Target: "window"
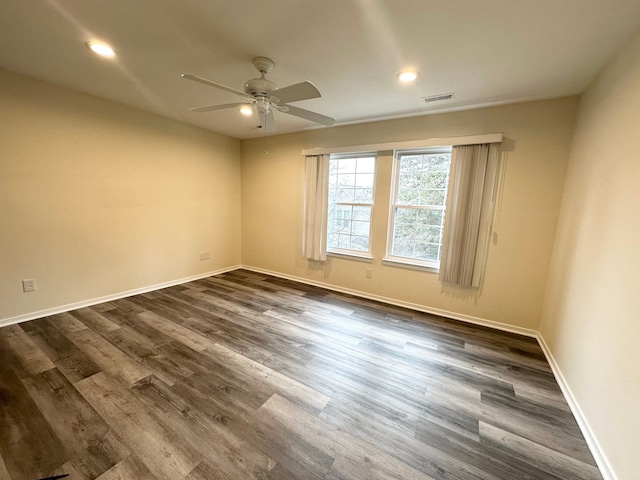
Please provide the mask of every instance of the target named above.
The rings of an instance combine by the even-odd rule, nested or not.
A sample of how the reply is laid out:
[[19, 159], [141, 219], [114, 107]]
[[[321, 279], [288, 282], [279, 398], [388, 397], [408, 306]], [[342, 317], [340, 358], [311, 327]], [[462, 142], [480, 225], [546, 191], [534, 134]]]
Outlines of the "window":
[[[336, 147], [306, 149], [301, 152], [305, 158], [305, 210], [303, 226], [303, 255], [311, 261], [326, 261], [327, 252], [365, 259], [374, 262], [379, 259], [388, 266], [407, 266], [439, 272], [438, 280], [447, 284], [476, 289], [481, 283], [490, 245], [489, 241], [501, 167], [500, 145], [503, 135], [494, 134]], [[380, 206], [374, 213], [374, 203]]]
[[387, 247], [387, 259], [439, 269], [442, 245], [442, 237], [446, 207], [447, 191], [451, 161], [451, 147], [409, 152], [398, 152], [394, 161], [392, 192], [390, 211], [389, 237]]
[[370, 254], [370, 235], [371, 219], [374, 191], [376, 157], [371, 155], [365, 156], [332, 156], [329, 162], [328, 208], [327, 221], [327, 251], [339, 253], [343, 251], [350, 254]]

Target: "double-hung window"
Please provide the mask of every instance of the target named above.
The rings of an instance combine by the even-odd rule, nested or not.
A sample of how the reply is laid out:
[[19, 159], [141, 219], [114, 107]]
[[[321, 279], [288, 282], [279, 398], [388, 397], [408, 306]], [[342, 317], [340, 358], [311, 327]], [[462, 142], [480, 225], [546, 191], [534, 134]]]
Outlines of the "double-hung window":
[[446, 210], [447, 191], [451, 161], [451, 147], [414, 151], [396, 152], [394, 162], [387, 247], [387, 260], [433, 268], [437, 269], [440, 265], [444, 222]]
[[[438, 278], [441, 282], [457, 286], [477, 288], [481, 282], [487, 255], [500, 168], [500, 145], [502, 133], [462, 137], [352, 146], [343, 151], [336, 148], [313, 148], [302, 152], [306, 158], [305, 175], [305, 217], [303, 235], [303, 254], [311, 261], [325, 261], [327, 252], [365, 258], [375, 263], [383, 254], [382, 264], [415, 267], [439, 272]], [[389, 211], [386, 230], [384, 216], [380, 209]], [[373, 214], [373, 206], [377, 201], [378, 207], [375, 220]], [[374, 192], [376, 183], [380, 192]]]
[[368, 155], [331, 155], [329, 162], [328, 202], [327, 227], [327, 250], [331, 252], [361, 255], [370, 255], [370, 237], [372, 210], [374, 198], [375, 171], [376, 157], [368, 153]]

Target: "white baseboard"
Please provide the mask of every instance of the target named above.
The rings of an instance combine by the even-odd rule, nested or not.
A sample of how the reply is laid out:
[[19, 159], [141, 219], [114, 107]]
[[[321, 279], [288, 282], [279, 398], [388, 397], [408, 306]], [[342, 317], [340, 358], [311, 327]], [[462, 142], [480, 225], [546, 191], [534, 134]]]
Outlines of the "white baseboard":
[[102, 303], [111, 301], [157, 290], [220, 274], [235, 270], [241, 268], [240, 264], [235, 266], [216, 270], [192, 276], [140, 288], [82, 301], [38, 311], [3, 319], [0, 319], [0, 327], [6, 326], [36, 319]]
[[290, 280], [347, 294], [392, 305], [406, 308], [422, 312], [445, 317], [477, 325], [526, 336], [534, 338], [537, 338], [538, 332], [534, 330], [510, 325], [486, 319], [429, 307], [422, 305], [404, 301], [338, 286], [332, 284], [311, 280], [306, 278], [289, 275], [263, 269], [243, 264], [242, 268], [248, 270]]
[[572, 392], [542, 334], [538, 332], [537, 339], [551, 368], [565, 398], [574, 416], [592, 454], [599, 468], [604, 480], [617, 480], [616, 476], [588, 422], [580, 407], [578, 402]]

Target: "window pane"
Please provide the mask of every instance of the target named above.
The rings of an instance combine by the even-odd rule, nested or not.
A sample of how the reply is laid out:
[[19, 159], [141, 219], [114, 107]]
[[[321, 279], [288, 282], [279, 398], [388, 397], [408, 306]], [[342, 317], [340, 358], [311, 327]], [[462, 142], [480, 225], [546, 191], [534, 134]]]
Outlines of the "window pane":
[[440, 257], [440, 246], [437, 244], [417, 244], [414, 253], [414, 257], [423, 260], [439, 261]]
[[337, 218], [329, 219], [328, 224], [327, 244], [329, 248], [350, 249], [360, 251], [368, 251], [369, 247], [370, 218], [371, 214], [371, 207], [353, 206], [339, 206], [335, 209]]
[[423, 176], [421, 173], [409, 172], [411, 173], [401, 173], [399, 176], [399, 185], [401, 190], [407, 188], [415, 188], [421, 185]]
[[361, 157], [357, 159], [357, 172], [361, 174], [371, 173], [372, 175], [375, 171], [375, 157]]
[[438, 189], [438, 188], [442, 189], [447, 187], [448, 179], [448, 171], [446, 172], [437, 172], [431, 173], [425, 176], [424, 182], [428, 189]]
[[337, 189], [337, 193], [335, 199], [336, 202], [341, 202], [350, 203], [354, 202], [354, 198], [355, 196], [353, 188], [341, 187]]
[[375, 178], [375, 157], [363, 157], [343, 158], [338, 157], [330, 159], [329, 176], [329, 188], [327, 234], [327, 243], [328, 249], [343, 249], [368, 252], [369, 248], [369, 237]]
[[400, 166], [400, 173], [411, 172], [422, 172], [422, 155], [403, 155]]
[[353, 206], [352, 212], [353, 218], [353, 220], [361, 220], [370, 221], [371, 209], [370, 207], [358, 206]]
[[354, 203], [372, 203], [373, 192], [373, 188], [353, 188], [352, 200], [350, 200]]
[[424, 195], [420, 200], [420, 205], [431, 206], [440, 206], [445, 204], [447, 191], [445, 188], [441, 190], [430, 190], [424, 193]]
[[444, 210], [436, 209], [420, 209], [417, 214], [418, 222], [424, 225], [442, 226], [444, 221]]
[[363, 236], [368, 236], [369, 230], [369, 222], [367, 221], [358, 221], [352, 220], [352, 227], [351, 231], [352, 235]]
[[351, 173], [356, 173], [356, 158], [343, 158], [331, 162], [335, 162], [336, 171], [342, 174]]
[[415, 238], [414, 231], [417, 218], [417, 210], [413, 209], [409, 209], [397, 208], [395, 214], [394, 230], [393, 234], [392, 251], [392, 255], [412, 257], [413, 255], [413, 247], [415, 243]]
[[350, 246], [350, 236], [348, 235], [338, 235], [337, 238], [337, 243], [334, 247], [341, 248], [349, 248]]
[[366, 236], [352, 236], [351, 240], [350, 249], [360, 251], [365, 251], [365, 252], [369, 250], [369, 245], [368, 232]]
[[396, 161], [396, 177], [393, 226], [390, 255], [429, 261], [439, 261], [442, 238], [442, 232], [445, 210], [451, 158], [451, 152], [426, 152], [413, 154], [400, 154]]
[[418, 210], [414, 209], [410, 209], [396, 208], [395, 225], [407, 225], [410, 229], [416, 221]]
[[374, 173], [366, 173], [362, 174], [358, 173], [355, 177], [355, 187], [367, 187], [372, 189], [374, 184]]

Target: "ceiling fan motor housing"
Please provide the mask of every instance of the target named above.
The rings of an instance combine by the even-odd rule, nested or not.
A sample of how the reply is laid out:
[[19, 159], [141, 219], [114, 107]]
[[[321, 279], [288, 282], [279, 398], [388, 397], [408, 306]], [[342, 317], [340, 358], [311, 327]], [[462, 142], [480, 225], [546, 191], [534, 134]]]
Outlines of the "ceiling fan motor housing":
[[264, 75], [260, 78], [255, 78], [250, 80], [245, 83], [244, 90], [246, 93], [255, 97], [267, 97], [271, 91], [277, 90], [277, 85], [269, 80], [265, 79]]

